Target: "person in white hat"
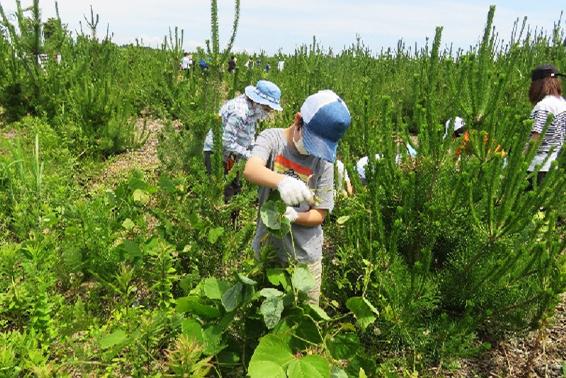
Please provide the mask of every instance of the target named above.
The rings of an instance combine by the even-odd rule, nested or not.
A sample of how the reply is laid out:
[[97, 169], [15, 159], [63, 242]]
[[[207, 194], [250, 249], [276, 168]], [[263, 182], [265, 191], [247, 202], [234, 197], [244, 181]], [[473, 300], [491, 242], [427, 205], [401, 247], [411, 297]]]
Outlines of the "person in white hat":
[[445, 124], [445, 131], [443, 137], [445, 140], [450, 134], [454, 138], [460, 137], [466, 130], [465, 126], [465, 122], [462, 117], [457, 116], [452, 119], [448, 119]]
[[[237, 160], [250, 158], [256, 132], [257, 122], [267, 118], [272, 110], [281, 111], [280, 101], [281, 93], [279, 87], [270, 81], [261, 80], [254, 86], [247, 86], [244, 94], [226, 102], [219, 111], [221, 117], [223, 130], [222, 134], [223, 156], [225, 174], [229, 171]], [[213, 151], [213, 133], [210, 129], [204, 141], [203, 149], [205, 166], [209, 175], [211, 171], [211, 155]], [[227, 203], [232, 196], [240, 192], [241, 186], [238, 177], [225, 189], [225, 199]]]
[[[306, 264], [315, 279], [316, 285], [308, 294], [311, 302], [319, 303], [322, 266], [322, 256], [323, 234], [321, 226], [326, 216], [334, 207], [334, 169], [333, 164], [336, 158], [337, 143], [349, 127], [351, 119], [347, 106], [340, 97], [330, 90], [324, 90], [310, 96], [304, 101], [300, 113], [296, 113], [293, 123], [286, 129], [268, 129], [260, 133], [245, 167], [244, 175], [248, 181], [261, 186], [259, 197], [260, 206], [266, 201], [272, 191], [277, 190], [282, 200], [287, 206], [284, 216], [291, 222], [292, 232], [281, 238], [269, 234], [260, 217], [258, 217], [253, 247], [258, 257], [264, 240], [277, 252], [279, 260], [284, 264], [291, 260]], [[316, 194], [317, 201], [313, 200]]]

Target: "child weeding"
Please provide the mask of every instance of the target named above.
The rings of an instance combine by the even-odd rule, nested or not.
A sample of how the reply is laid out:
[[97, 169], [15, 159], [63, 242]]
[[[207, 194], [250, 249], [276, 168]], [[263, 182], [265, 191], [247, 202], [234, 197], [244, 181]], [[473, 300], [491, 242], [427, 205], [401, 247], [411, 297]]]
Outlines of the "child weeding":
[[529, 91], [529, 100], [534, 106], [531, 117], [534, 121], [531, 131], [531, 139], [536, 140], [540, 138], [547, 121], [548, 115], [553, 114], [554, 118], [543, 137], [542, 141], [528, 169], [529, 172], [533, 172], [539, 167], [539, 171], [537, 181], [541, 181], [549, 170], [552, 162], [556, 160], [563, 145], [566, 132], [566, 101], [562, 96], [560, 76], [566, 76], [558, 72], [557, 68], [552, 65], [540, 65], [533, 70], [531, 76], [532, 81]]
[[[301, 107], [301, 112], [296, 114], [292, 125], [285, 129], [266, 129], [258, 137], [244, 171], [246, 179], [261, 186], [259, 197], [260, 206], [265, 202], [271, 190], [276, 189], [287, 206], [285, 216], [292, 224], [292, 232], [281, 238], [268, 234], [265, 226], [259, 218], [253, 245], [255, 252], [259, 253], [262, 241], [266, 239], [277, 253], [281, 262], [285, 264], [291, 259], [307, 265], [315, 280], [315, 286], [308, 294], [311, 302], [318, 304], [321, 284], [323, 232], [321, 225], [334, 204], [334, 170], [333, 163], [336, 157], [337, 143], [350, 125], [350, 115], [346, 105], [335, 93], [329, 90], [324, 90], [308, 97]], [[318, 201], [314, 203], [312, 192], [316, 193]]]

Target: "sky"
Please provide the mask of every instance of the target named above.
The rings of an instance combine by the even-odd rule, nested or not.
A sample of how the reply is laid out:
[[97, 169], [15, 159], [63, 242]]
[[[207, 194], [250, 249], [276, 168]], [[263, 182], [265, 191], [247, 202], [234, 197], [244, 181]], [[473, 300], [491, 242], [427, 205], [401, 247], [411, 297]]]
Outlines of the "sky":
[[[285, 53], [292, 53], [298, 45], [311, 43], [314, 34], [323, 46], [336, 52], [354, 43], [358, 34], [365, 45], [377, 53], [383, 48], [396, 47], [399, 39], [403, 39], [407, 46], [423, 45], [427, 37], [432, 39], [437, 26], [444, 26], [442, 37], [443, 45], [466, 48], [476, 43], [481, 37], [490, 3], [496, 5], [495, 26], [501, 38], [508, 40], [515, 20], [527, 16], [530, 27], [550, 31], [559, 20], [562, 11], [566, 11], [566, 0], [517, 1], [475, 0], [450, 1], [446, 0], [408, 0], [386, 1], [353, 0], [241, 0], [240, 23], [234, 48], [239, 51], [275, 53], [280, 50]], [[171, 28], [177, 27], [184, 30], [184, 48], [190, 52], [210, 38], [210, 0], [98, 0], [94, 1], [70, 0], [58, 0], [61, 18], [71, 31], [80, 31], [79, 20], [86, 31], [85, 15], [90, 16], [90, 4], [96, 14], [100, 15], [99, 34], [105, 34], [108, 24], [115, 43], [122, 44], [142, 40], [146, 46], [158, 47]], [[234, 0], [218, 0], [221, 48], [225, 46], [230, 35], [234, 13]], [[39, 0], [43, 19], [53, 16], [55, 12], [55, 0]], [[15, 0], [2, 0], [1, 4], [9, 12], [15, 8]], [[32, 3], [28, 0], [22, 0], [24, 6]], [[561, 22], [566, 30], [565, 15]]]

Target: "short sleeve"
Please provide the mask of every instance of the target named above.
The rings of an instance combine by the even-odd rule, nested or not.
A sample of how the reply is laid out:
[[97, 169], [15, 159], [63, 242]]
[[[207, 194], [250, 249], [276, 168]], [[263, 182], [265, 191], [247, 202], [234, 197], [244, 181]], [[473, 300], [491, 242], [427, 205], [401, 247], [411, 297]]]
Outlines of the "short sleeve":
[[266, 162], [268, 161], [272, 151], [275, 149], [275, 139], [272, 134], [271, 130], [267, 129], [260, 133], [256, 139], [254, 146], [251, 153], [251, 157], [257, 157], [261, 159]]
[[318, 203], [314, 208], [319, 209], [324, 209], [330, 212], [333, 210], [334, 204], [334, 168], [333, 164], [323, 161], [323, 165], [320, 177], [315, 191]]
[[548, 111], [544, 110], [535, 110], [531, 113], [531, 117], [533, 120], [533, 127], [532, 125], [531, 133], [536, 133], [540, 134], [543, 132], [549, 113]]

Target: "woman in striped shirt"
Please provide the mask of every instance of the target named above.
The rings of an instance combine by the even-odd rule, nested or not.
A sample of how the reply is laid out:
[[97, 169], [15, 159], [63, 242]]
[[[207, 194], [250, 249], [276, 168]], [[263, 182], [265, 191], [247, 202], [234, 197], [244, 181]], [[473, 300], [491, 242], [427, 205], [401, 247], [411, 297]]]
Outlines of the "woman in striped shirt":
[[[560, 76], [566, 77], [560, 73], [554, 65], [540, 65], [533, 70], [531, 76], [532, 81], [529, 91], [529, 100], [534, 106], [531, 116], [534, 122], [531, 131], [531, 140], [538, 141], [542, 136], [542, 140], [534, 157], [528, 169], [530, 173], [538, 170], [537, 182], [541, 182], [544, 177], [551, 167], [551, 163], [557, 159], [563, 144], [566, 131], [566, 101], [562, 96]], [[547, 123], [547, 117], [552, 114], [554, 117], [543, 136], [543, 131]]]

